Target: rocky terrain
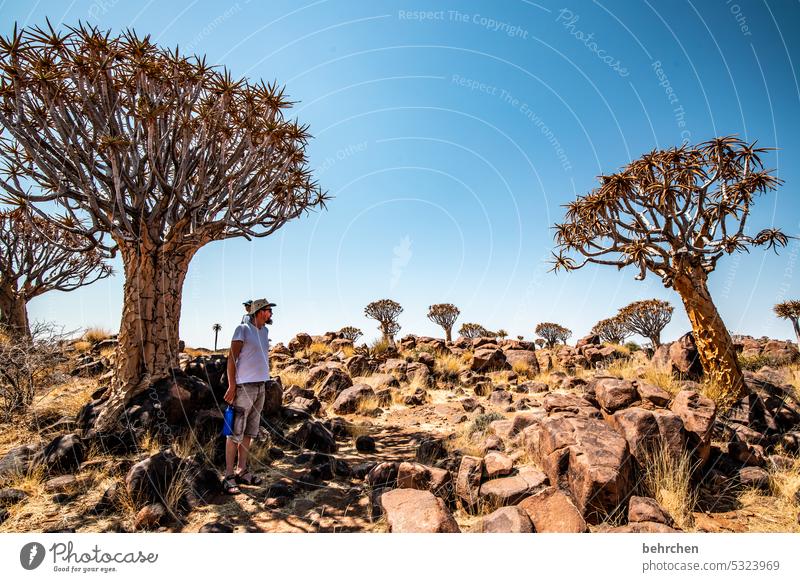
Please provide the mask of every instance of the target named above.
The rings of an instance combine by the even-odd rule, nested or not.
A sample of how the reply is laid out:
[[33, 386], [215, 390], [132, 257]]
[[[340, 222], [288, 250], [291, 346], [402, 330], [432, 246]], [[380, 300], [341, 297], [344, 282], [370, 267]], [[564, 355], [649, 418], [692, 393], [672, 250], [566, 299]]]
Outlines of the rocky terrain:
[[736, 338], [751, 395], [738, 403], [714, 402], [714, 388], [703, 380], [690, 334], [649, 354], [626, 346], [603, 345], [595, 335], [571, 345], [538, 350], [532, 342], [483, 338], [446, 343], [436, 338], [406, 336], [395, 346], [359, 346], [332, 333], [321, 336], [300, 335], [271, 349], [272, 373], [259, 436], [251, 452], [251, 467], [265, 482], [234, 496], [223, 495], [219, 478], [224, 459], [221, 404], [226, 385], [224, 354], [187, 350], [173, 378], [156, 383], [130, 402], [116, 432], [98, 433], [92, 425], [107, 396], [115, 338], [67, 345], [61, 382], [38, 395], [28, 414], [3, 425], [0, 440], [0, 531], [57, 531], [320, 532], [551, 532], [800, 531], [800, 400], [797, 392], [800, 356], [792, 343], [744, 337]]

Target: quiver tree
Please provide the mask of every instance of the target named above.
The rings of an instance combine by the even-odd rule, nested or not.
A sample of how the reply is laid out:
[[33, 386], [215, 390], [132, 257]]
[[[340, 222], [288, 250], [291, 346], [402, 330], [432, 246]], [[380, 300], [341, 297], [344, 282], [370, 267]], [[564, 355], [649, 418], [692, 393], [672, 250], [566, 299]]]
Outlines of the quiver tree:
[[429, 320], [442, 327], [445, 332], [447, 342], [452, 342], [452, 328], [456, 320], [460, 314], [460, 310], [453, 304], [446, 303], [444, 304], [436, 304], [429, 307], [429, 311], [427, 316]]
[[543, 339], [541, 338], [537, 338], [539, 339], [535, 339], [534, 343], [539, 347], [541, 348], [545, 345], [546, 341]]
[[343, 339], [347, 339], [354, 342], [363, 335], [360, 329], [353, 326], [345, 326], [339, 330], [339, 334], [341, 335]]
[[367, 305], [364, 311], [366, 316], [379, 322], [379, 329], [383, 335], [383, 340], [394, 346], [394, 336], [400, 329], [397, 319], [403, 310], [399, 303], [389, 299], [382, 299], [371, 303]]
[[476, 323], [465, 323], [460, 326], [458, 333], [463, 337], [467, 339], [473, 339], [481, 337], [485, 337], [489, 334], [488, 330], [481, 325]]
[[800, 324], [797, 322], [800, 317], [800, 300], [789, 300], [776, 305], [773, 308], [776, 315], [780, 318], [790, 320], [794, 328], [799, 348], [800, 346]]
[[80, 244], [79, 237], [44, 219], [27, 215], [23, 209], [0, 211], [0, 323], [10, 334], [31, 338], [27, 314], [27, 302], [49, 291], [71, 291], [111, 275], [112, 268], [104, 263], [102, 253], [94, 249], [83, 252], [76, 252], [68, 248]]
[[627, 337], [632, 333], [619, 316], [608, 318], [600, 321], [592, 328], [591, 333], [600, 337], [601, 341], [608, 343], [618, 344], [622, 344]]
[[777, 229], [762, 230], [752, 237], [745, 229], [751, 206], [758, 195], [777, 188], [782, 182], [763, 166], [760, 156], [766, 150], [733, 137], [721, 137], [696, 145], [651, 152], [634, 161], [617, 173], [601, 176], [598, 188], [568, 204], [564, 223], [555, 225], [557, 249], [553, 269], [575, 270], [591, 263], [623, 267], [632, 266], [639, 271], [635, 279], [644, 279], [648, 270], [660, 277], [666, 287], [674, 288], [680, 295], [691, 323], [702, 366], [723, 392], [722, 397], [739, 398], [747, 392], [732, 340], [708, 291], [707, 280], [721, 256], [759, 245], [774, 249], [787, 244], [787, 236]]
[[617, 319], [621, 320], [623, 327], [632, 333], [636, 333], [651, 340], [652, 348], [661, 346], [660, 333], [671, 320], [673, 308], [668, 302], [656, 299], [651, 299], [631, 303], [619, 311]]
[[537, 325], [535, 329], [535, 333], [540, 336], [546, 341], [548, 348], [552, 348], [559, 342], [566, 344], [566, 340], [572, 335], [572, 331], [558, 324], [549, 322], [544, 322]]
[[[204, 59], [161, 48], [131, 30], [118, 37], [84, 25], [59, 33], [48, 27], [20, 30], [0, 40], [0, 156], [5, 164], [0, 179], [7, 204], [30, 203], [39, 214], [54, 207], [63, 212], [58, 223], [88, 241], [86, 246], [121, 255], [125, 271], [124, 300], [113, 389], [94, 429], [109, 431], [126, 403], [158, 378], [166, 376], [177, 366], [182, 287], [192, 257], [209, 242], [236, 237], [265, 237], [313, 207], [324, 206], [326, 197], [311, 179], [306, 160], [307, 128], [284, 118], [284, 110], [292, 106], [279, 86], [234, 78], [229, 71], [210, 67]], [[110, 234], [111, 242], [103, 243], [102, 234]]]
[[496, 333], [496, 336], [503, 340], [508, 336], [508, 332], [504, 329], [500, 328]]

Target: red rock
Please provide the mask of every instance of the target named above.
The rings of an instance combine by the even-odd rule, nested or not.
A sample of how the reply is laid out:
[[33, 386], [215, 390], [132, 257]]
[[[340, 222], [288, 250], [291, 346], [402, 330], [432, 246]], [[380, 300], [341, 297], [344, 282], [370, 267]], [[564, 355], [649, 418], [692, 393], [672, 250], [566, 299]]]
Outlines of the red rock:
[[637, 390], [641, 399], [649, 402], [656, 406], [663, 407], [668, 406], [671, 396], [667, 391], [657, 386], [638, 381], [636, 385]]
[[637, 522], [605, 530], [606, 533], [681, 533], [680, 530], [675, 529], [664, 524], [655, 522]]
[[588, 530], [587, 525], [580, 512], [567, 495], [553, 487], [549, 487], [523, 500], [518, 506], [527, 513], [537, 533], [582, 533]]
[[458, 525], [443, 501], [428, 491], [424, 491], [412, 489], [396, 489], [382, 494], [380, 498], [381, 507], [387, 517], [390, 533], [460, 533]]
[[485, 517], [477, 523], [473, 531], [481, 533], [533, 533], [534, 530], [528, 514], [522, 509], [516, 506], [500, 508]]
[[430, 491], [436, 495], [438, 495], [446, 490], [451, 482], [450, 472], [446, 470], [434, 467], [430, 467], [419, 463], [404, 462], [399, 465], [398, 471], [397, 482], [398, 488], [406, 488]]
[[628, 522], [654, 522], [672, 526], [674, 521], [667, 511], [654, 499], [648, 497], [632, 496], [629, 501], [628, 518]]
[[479, 457], [463, 456], [457, 474], [455, 491], [458, 498], [460, 498], [468, 508], [474, 507], [478, 501], [479, 497], [479, 490], [483, 475], [483, 459]]
[[711, 435], [716, 415], [716, 405], [712, 400], [692, 390], [683, 390], [676, 395], [671, 406], [671, 410], [680, 417], [689, 436], [688, 446], [695, 450], [700, 463], [703, 464], [709, 459]]
[[485, 475], [486, 479], [494, 479], [494, 478], [508, 475], [513, 471], [513, 462], [509, 456], [499, 452], [490, 452], [484, 457]]
[[596, 382], [595, 389], [595, 393], [597, 401], [606, 411], [611, 412], [627, 407], [634, 402], [639, 399], [638, 393], [632, 382], [613, 378], [601, 378]]
[[492, 507], [515, 504], [544, 487], [548, 481], [547, 476], [541, 471], [532, 467], [521, 467], [517, 475], [486, 481], [480, 486], [479, 494], [482, 501]]

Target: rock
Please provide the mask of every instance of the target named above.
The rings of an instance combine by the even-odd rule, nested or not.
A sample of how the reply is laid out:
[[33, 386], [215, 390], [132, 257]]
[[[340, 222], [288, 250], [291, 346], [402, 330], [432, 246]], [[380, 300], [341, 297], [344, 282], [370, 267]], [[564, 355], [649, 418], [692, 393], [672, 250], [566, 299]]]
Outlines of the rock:
[[513, 400], [511, 393], [501, 389], [495, 389], [490, 395], [489, 400], [492, 404], [499, 405], [504, 405], [511, 404]]
[[407, 406], [420, 406], [424, 404], [427, 400], [427, 392], [421, 388], [417, 388], [412, 394], [406, 395], [403, 399], [403, 403]]
[[530, 455], [546, 473], [552, 485], [562, 487], [570, 491], [581, 514], [592, 523], [600, 522], [625, 499], [633, 487], [633, 475], [631, 459], [626, 440], [605, 423], [597, 419], [575, 416], [546, 418], [524, 430], [523, 441]]
[[77, 366], [70, 371], [70, 375], [76, 377], [85, 377], [94, 376], [100, 374], [106, 370], [106, 365], [102, 359], [92, 360]]
[[507, 367], [506, 356], [500, 349], [494, 348], [480, 348], [475, 350], [471, 359], [469, 367], [471, 371], [490, 371], [503, 369]]
[[295, 337], [290, 340], [287, 347], [293, 352], [295, 352], [306, 349], [312, 345], [313, 341], [310, 335], [306, 333], [298, 333]]
[[403, 462], [398, 466], [397, 483], [397, 488], [406, 488], [431, 491], [434, 495], [441, 496], [447, 496], [447, 490], [451, 489], [451, 479], [449, 471], [433, 467], [426, 466], [419, 463]]
[[348, 374], [338, 369], [332, 369], [321, 382], [317, 395], [321, 401], [328, 402], [334, 401], [342, 391], [352, 386], [353, 382]]
[[517, 506], [527, 513], [537, 533], [583, 533], [588, 531], [587, 525], [581, 513], [568, 496], [554, 487], [548, 487], [524, 500]]
[[505, 505], [514, 505], [547, 485], [548, 480], [546, 475], [541, 471], [532, 467], [521, 467], [518, 474], [510, 477], [499, 478], [484, 482], [480, 487], [479, 494], [482, 501], [491, 507], [497, 507]]
[[141, 508], [134, 518], [134, 530], [151, 529], [156, 527], [166, 520], [168, 514], [164, 505], [160, 503], [151, 503]]
[[291, 445], [324, 453], [334, 453], [338, 448], [333, 433], [322, 422], [315, 420], [305, 420], [301, 426], [288, 436], [287, 439]]
[[395, 488], [397, 485], [397, 480], [399, 467], [399, 463], [395, 462], [381, 462], [376, 465], [370, 470], [365, 478], [365, 484], [373, 489], [384, 488]]
[[741, 485], [746, 488], [751, 488], [769, 492], [770, 486], [770, 482], [769, 473], [761, 467], [748, 466], [740, 469], [738, 474]]
[[513, 462], [510, 457], [500, 452], [491, 452], [485, 455], [484, 459], [485, 475], [486, 479], [492, 479], [508, 475], [513, 471]]
[[652, 456], [665, 448], [676, 461], [683, 451], [683, 424], [679, 417], [673, 413], [666, 411], [652, 411], [638, 407], [632, 407], [627, 409], [617, 411], [609, 420], [609, 424], [626, 439], [630, 453], [638, 461], [641, 466], [646, 467], [652, 462]]
[[21, 490], [13, 488], [0, 489], [0, 507], [6, 507], [20, 503], [27, 499], [28, 494]]
[[120, 504], [120, 488], [118, 483], [114, 483], [106, 489], [101, 498], [95, 505], [92, 511], [95, 515], [105, 515], [114, 511]]
[[397, 358], [390, 358], [383, 363], [380, 367], [381, 372], [392, 375], [400, 381], [405, 381], [407, 377], [407, 363], [405, 360]]
[[553, 393], [549, 393], [544, 397], [542, 405], [545, 410], [552, 415], [555, 413], [562, 412], [582, 416], [600, 418], [601, 414], [590, 402], [583, 398], [574, 394]]
[[710, 445], [712, 430], [716, 416], [716, 405], [712, 400], [692, 390], [683, 390], [675, 396], [670, 409], [680, 417], [688, 434], [687, 446], [694, 451], [701, 466], [708, 460], [710, 453]]
[[373, 389], [369, 384], [355, 384], [341, 392], [336, 398], [333, 404], [333, 411], [338, 414], [351, 414], [357, 412], [360, 408], [367, 407], [374, 409], [377, 405], [377, 398]]
[[75, 434], [67, 434], [56, 437], [48, 444], [44, 448], [41, 452], [36, 455], [34, 463], [42, 463], [47, 474], [57, 474], [70, 473], [76, 470], [84, 460], [85, 456], [85, 447], [80, 437]]
[[517, 506], [510, 506], [508, 507], [502, 507], [490, 514], [482, 518], [476, 525], [473, 530], [478, 533], [533, 533], [534, 529], [527, 513]]
[[372, 368], [369, 360], [365, 355], [357, 354], [346, 359], [344, 362], [345, 367], [348, 373], [353, 377], [361, 376], [369, 372]]
[[577, 341], [575, 348], [579, 350], [587, 346], [598, 346], [602, 344], [601, 339], [599, 335], [595, 334], [590, 334], [582, 338]]
[[672, 526], [674, 521], [667, 511], [661, 507], [656, 500], [648, 497], [632, 496], [629, 501], [628, 512], [628, 522], [654, 522]]
[[397, 379], [390, 374], [376, 374], [366, 377], [355, 377], [352, 382], [357, 384], [364, 383], [371, 385], [376, 392], [387, 389], [398, 388], [400, 385]]
[[0, 508], [0, 525], [2, 525], [10, 516], [10, 514], [8, 510], [4, 508]]
[[638, 381], [637, 380], [636, 387], [641, 400], [649, 402], [656, 406], [663, 407], [667, 407], [671, 398], [668, 392], [657, 386]]
[[479, 499], [479, 490], [483, 475], [483, 459], [479, 457], [467, 456], [462, 457], [456, 480], [456, 496], [465, 504], [467, 508], [474, 508]]
[[126, 475], [125, 480], [128, 493], [135, 503], [140, 504], [152, 503], [164, 499], [169, 487], [172, 483], [180, 464], [180, 458], [175, 455], [171, 449], [165, 449], [133, 465]]
[[374, 438], [368, 435], [361, 435], [356, 438], [355, 445], [357, 451], [364, 453], [370, 453], [375, 452], [376, 448], [376, 444]]
[[262, 417], [270, 418], [275, 416], [280, 413], [283, 399], [283, 389], [279, 377], [265, 382], [265, 396], [264, 405], [262, 411]]
[[638, 393], [632, 382], [613, 378], [603, 378], [598, 380], [595, 386], [595, 394], [597, 401], [603, 409], [609, 412], [613, 412], [626, 407], [639, 399]]
[[233, 533], [234, 529], [232, 525], [225, 521], [213, 521], [205, 524], [198, 530], [198, 533]]
[[397, 489], [382, 494], [380, 498], [381, 507], [386, 515], [389, 526], [389, 531], [393, 533], [458, 533], [460, 530], [455, 520], [446, 507], [444, 502], [428, 491], [424, 491], [412, 489]]
[[505, 352], [505, 356], [507, 363], [513, 368], [515, 366], [522, 369], [527, 369], [527, 373], [532, 376], [538, 374], [540, 370], [536, 352], [532, 350], [509, 350]]
[[670, 343], [668, 354], [668, 362], [674, 372], [684, 378], [697, 381], [702, 377], [703, 371], [699, 356], [693, 336], [691, 332], [689, 332], [671, 344]]
[[449, 454], [445, 443], [442, 439], [434, 438], [423, 438], [417, 448], [415, 457], [418, 463], [429, 464], [442, 459], [446, 458]]
[[0, 461], [0, 483], [10, 479], [17, 475], [27, 473], [33, 460], [42, 447], [40, 444], [28, 444], [12, 448]]
[[468, 397], [461, 400], [462, 406], [466, 412], [472, 412], [482, 407], [477, 399], [473, 397]]
[[763, 467], [766, 463], [764, 449], [759, 445], [751, 445], [744, 442], [734, 441], [727, 444], [728, 455], [735, 463], [747, 466], [758, 466]]
[[43, 484], [43, 488], [46, 493], [61, 493], [74, 492], [78, 489], [82, 482], [74, 475], [62, 475], [48, 480]]

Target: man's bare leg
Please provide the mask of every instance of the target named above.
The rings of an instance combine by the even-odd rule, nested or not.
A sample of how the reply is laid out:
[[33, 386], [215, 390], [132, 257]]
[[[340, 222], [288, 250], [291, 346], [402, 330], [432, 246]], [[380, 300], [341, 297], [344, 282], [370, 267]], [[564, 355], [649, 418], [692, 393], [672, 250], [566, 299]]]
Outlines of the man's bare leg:
[[244, 435], [242, 441], [238, 446], [238, 473], [243, 475], [246, 471], [247, 461], [250, 445], [251, 445], [252, 437]]
[[226, 438], [226, 471], [225, 476], [230, 476], [234, 475], [234, 466], [236, 459], [237, 451], [239, 448], [240, 444], [235, 442], [232, 438]]

